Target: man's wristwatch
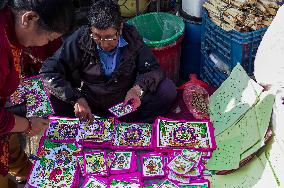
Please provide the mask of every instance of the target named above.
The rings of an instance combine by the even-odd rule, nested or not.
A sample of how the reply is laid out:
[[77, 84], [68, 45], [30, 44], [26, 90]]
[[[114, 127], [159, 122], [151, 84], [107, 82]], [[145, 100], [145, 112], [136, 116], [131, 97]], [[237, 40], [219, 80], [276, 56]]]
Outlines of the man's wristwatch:
[[139, 98], [141, 98], [143, 96], [144, 92], [142, 88], [137, 84], [132, 88], [136, 90], [135, 91]]
[[140, 86], [140, 89], [139, 98], [143, 98], [142, 97], [144, 93], [144, 92]]
[[138, 89], [139, 94], [138, 92], [139, 98], [141, 98], [143, 96], [144, 92], [142, 88], [138, 85], [137, 86], [139, 90]]

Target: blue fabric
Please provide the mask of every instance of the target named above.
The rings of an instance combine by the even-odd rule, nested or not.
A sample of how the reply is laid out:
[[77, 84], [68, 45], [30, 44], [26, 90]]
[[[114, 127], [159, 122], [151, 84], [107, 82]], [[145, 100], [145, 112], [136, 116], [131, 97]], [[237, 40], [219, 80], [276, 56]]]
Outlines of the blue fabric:
[[111, 76], [111, 75], [115, 69], [119, 64], [120, 59], [122, 50], [123, 46], [124, 47], [128, 44], [123, 37], [120, 36], [117, 47], [113, 50], [110, 52], [105, 51], [97, 45], [97, 47], [99, 50], [100, 61], [101, 63], [106, 76]]

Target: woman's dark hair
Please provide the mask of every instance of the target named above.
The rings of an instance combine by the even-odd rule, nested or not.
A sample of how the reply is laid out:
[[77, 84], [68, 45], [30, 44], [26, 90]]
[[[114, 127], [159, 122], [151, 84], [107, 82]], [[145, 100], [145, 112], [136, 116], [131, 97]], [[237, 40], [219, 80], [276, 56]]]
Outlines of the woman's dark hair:
[[72, 0], [5, 0], [3, 1], [8, 1], [7, 5], [12, 8], [13, 12], [18, 13], [16, 12], [24, 10], [29, 11], [35, 11], [39, 16], [39, 20], [38, 22], [41, 29], [52, 32], [64, 33], [68, 31], [70, 27], [73, 22], [74, 16], [74, 9]]
[[0, 10], [4, 8], [7, 4], [8, 0], [0, 0]]
[[119, 5], [111, 0], [99, 0], [93, 4], [89, 12], [88, 18], [90, 26], [94, 27], [101, 30], [104, 30], [112, 27], [113, 28], [119, 29], [122, 21], [121, 12], [120, 14], [120, 9]]

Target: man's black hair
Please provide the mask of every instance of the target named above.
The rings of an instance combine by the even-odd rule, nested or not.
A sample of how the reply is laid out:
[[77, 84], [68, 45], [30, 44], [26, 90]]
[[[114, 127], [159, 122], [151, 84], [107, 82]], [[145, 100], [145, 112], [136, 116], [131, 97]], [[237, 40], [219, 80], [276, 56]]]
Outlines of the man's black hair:
[[103, 30], [110, 28], [114, 28], [119, 29], [122, 22], [122, 18], [121, 16], [120, 9], [119, 5], [111, 0], [99, 0], [93, 4], [89, 12], [88, 18], [90, 26], [94, 27], [98, 29]]

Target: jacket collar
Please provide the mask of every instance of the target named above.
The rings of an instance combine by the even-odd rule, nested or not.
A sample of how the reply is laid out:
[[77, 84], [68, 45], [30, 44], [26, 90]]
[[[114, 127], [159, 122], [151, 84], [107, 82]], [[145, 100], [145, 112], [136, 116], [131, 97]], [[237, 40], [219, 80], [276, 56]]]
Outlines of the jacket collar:
[[109, 54], [107, 55], [112, 55], [116, 53], [118, 51], [116, 50], [124, 47], [127, 45], [128, 45], [128, 44], [122, 36], [120, 36], [119, 39], [117, 46], [111, 51], [109, 52], [105, 51], [98, 45], [96, 45], [98, 50], [103, 52], [104, 53]]
[[78, 43], [78, 47], [83, 51], [88, 54], [92, 56], [96, 56], [97, 54], [96, 44], [92, 39], [90, 36], [90, 30], [88, 26], [83, 26], [82, 29], [83, 30], [81, 35], [79, 36]]

